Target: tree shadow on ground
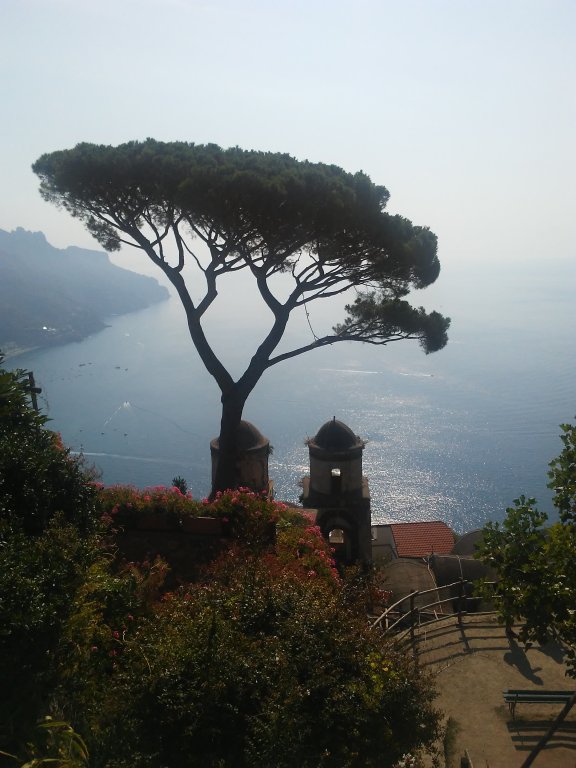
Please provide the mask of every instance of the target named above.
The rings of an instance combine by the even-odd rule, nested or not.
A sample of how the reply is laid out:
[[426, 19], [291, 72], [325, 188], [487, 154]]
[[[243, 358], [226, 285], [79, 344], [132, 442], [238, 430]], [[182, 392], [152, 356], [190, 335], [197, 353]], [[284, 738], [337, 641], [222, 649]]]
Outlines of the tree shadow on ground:
[[[548, 730], [554, 717], [548, 719], [542, 718], [527, 720], [521, 718], [508, 722], [507, 726], [514, 748], [519, 751], [532, 751], [537, 744]], [[576, 722], [570, 721], [561, 724], [544, 748], [543, 752], [550, 750], [563, 748], [576, 751]]]
[[[416, 654], [423, 657], [420, 662], [422, 667], [441, 665], [459, 658], [479, 653], [485, 653], [490, 651], [505, 652], [509, 646], [505, 639], [493, 635], [489, 632], [483, 633], [482, 629], [492, 630], [494, 625], [486, 624], [467, 625], [454, 623], [441, 628], [435, 627], [428, 631], [421, 630], [415, 645]], [[427, 656], [426, 643], [436, 644], [441, 638], [443, 640], [440, 653], [437, 651]]]
[[548, 656], [558, 664], [563, 664], [565, 660], [565, 653], [566, 649], [562, 645], [555, 641], [551, 641], [543, 645], [539, 646], [538, 650], [542, 653]]
[[541, 670], [541, 667], [532, 668], [525, 651], [513, 638], [509, 638], [510, 650], [504, 654], [503, 659], [508, 665], [513, 666], [527, 679], [531, 682], [537, 685], [543, 685], [543, 680], [535, 673]]

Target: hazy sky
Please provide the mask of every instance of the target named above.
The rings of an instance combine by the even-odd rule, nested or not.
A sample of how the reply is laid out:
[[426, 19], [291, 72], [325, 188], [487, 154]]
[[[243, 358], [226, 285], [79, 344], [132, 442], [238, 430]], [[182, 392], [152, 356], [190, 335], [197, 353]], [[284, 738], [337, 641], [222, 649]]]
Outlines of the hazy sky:
[[440, 259], [447, 270], [485, 262], [538, 260], [574, 256], [576, 183], [576, 0], [224, 0], [0, 0], [1, 175], [0, 228], [43, 230], [53, 245], [99, 247], [77, 222], [41, 200], [30, 164], [43, 152], [72, 147], [82, 141], [115, 145], [131, 139], [187, 140], [287, 152], [301, 159], [334, 163], [350, 171], [363, 170], [392, 193], [389, 209], [431, 227], [440, 237]]

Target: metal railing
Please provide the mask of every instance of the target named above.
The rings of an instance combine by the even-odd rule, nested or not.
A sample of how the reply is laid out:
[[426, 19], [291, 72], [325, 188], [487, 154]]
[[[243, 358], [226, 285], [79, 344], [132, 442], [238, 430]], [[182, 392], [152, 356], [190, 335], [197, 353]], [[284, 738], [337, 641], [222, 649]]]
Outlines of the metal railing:
[[[391, 605], [375, 620], [371, 624], [372, 629], [380, 628], [385, 634], [401, 631], [399, 636], [404, 637], [408, 632], [413, 640], [416, 628], [456, 616], [460, 624], [464, 615], [470, 613], [467, 608], [468, 600], [477, 600], [478, 597], [470, 596], [468, 588], [472, 588], [476, 583], [462, 578], [449, 584], [424, 590], [415, 590], [404, 596]], [[439, 598], [423, 605], [416, 605], [416, 599], [434, 593]], [[440, 600], [440, 594], [455, 587], [459, 588], [457, 594], [449, 593], [448, 597]], [[473, 611], [474, 615], [478, 615], [494, 613], [494, 609], [484, 611]], [[444, 606], [449, 603], [453, 609], [449, 611], [444, 611]], [[498, 582], [484, 581], [484, 585], [494, 585]], [[403, 605], [408, 602], [409, 606], [408, 610], [403, 610]]]

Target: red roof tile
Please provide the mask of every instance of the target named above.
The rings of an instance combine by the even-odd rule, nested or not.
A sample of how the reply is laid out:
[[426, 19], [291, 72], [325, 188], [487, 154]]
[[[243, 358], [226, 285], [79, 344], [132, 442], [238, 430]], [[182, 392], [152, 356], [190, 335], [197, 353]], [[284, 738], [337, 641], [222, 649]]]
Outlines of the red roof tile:
[[398, 556], [411, 558], [422, 557], [433, 553], [438, 554], [449, 554], [454, 546], [454, 534], [445, 523], [440, 521], [426, 522], [400, 523], [390, 524]]

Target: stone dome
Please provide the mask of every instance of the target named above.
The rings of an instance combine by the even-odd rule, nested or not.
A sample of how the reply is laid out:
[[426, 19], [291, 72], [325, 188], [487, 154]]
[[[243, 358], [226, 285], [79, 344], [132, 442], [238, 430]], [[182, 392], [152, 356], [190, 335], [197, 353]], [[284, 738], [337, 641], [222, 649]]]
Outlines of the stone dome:
[[309, 444], [315, 447], [331, 453], [336, 452], [344, 452], [364, 447], [364, 443], [346, 424], [334, 418], [325, 423], [318, 431], [315, 437], [311, 440]]
[[[237, 430], [238, 449], [243, 452], [261, 449], [269, 445], [269, 440], [250, 422], [242, 420], [239, 424]], [[211, 440], [211, 447], [217, 450], [219, 447], [219, 439], [218, 437]]]

